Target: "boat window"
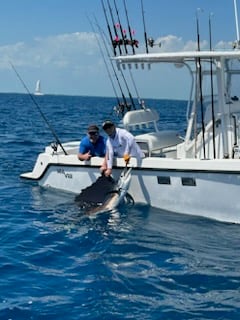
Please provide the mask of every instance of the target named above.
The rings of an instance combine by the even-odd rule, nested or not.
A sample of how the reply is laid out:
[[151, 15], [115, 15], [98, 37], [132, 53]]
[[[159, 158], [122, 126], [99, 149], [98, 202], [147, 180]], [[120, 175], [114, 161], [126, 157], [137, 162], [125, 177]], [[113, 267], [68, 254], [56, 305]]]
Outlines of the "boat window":
[[159, 184], [169, 184], [170, 186], [171, 182], [170, 177], [168, 176], [159, 176], [157, 177], [158, 183]]
[[189, 177], [183, 177], [181, 178], [182, 182], [182, 185], [185, 186], [196, 186], [196, 182], [195, 178]]

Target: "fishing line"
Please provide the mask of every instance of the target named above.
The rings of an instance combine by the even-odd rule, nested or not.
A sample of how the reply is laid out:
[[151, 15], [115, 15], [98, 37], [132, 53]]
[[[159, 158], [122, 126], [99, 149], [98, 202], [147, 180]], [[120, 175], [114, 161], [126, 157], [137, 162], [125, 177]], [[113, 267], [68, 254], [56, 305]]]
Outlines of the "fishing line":
[[57, 144], [60, 145], [61, 148], [65, 155], [67, 155], [67, 153], [61, 143], [54, 129], [51, 125], [46, 117], [42, 111], [39, 105], [34, 98], [30, 92], [28, 88], [18, 72], [10, 60], [9, 63], [20, 81], [31, 99], [34, 104], [45, 122], [50, 130], [52, 134], [56, 140]]

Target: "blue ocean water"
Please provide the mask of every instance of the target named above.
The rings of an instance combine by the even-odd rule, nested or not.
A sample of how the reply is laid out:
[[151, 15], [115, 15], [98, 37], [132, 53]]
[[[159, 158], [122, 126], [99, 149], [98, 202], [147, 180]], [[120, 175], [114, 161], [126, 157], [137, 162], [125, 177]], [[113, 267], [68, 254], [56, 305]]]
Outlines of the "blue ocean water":
[[[0, 237], [1, 241], [0, 256], [0, 319], [75, 319], [198, 319], [239, 319], [240, 309], [240, 226], [201, 218], [176, 214], [137, 204], [132, 207], [120, 207], [117, 212], [104, 214], [92, 219], [81, 214], [70, 194], [42, 189], [34, 183], [24, 181], [19, 178], [20, 173], [31, 170], [39, 152], [54, 140], [49, 130], [28, 95], [12, 94], [0, 94], [0, 135], [1, 139], [0, 158], [0, 193], [1, 197], [0, 210]], [[54, 96], [47, 95], [35, 98], [62, 142], [79, 139], [84, 135], [88, 124], [94, 122], [100, 123], [110, 116], [115, 100], [109, 98]], [[160, 123], [163, 128], [184, 129], [186, 107], [182, 102], [163, 100], [145, 100], [149, 105], [159, 110], [161, 116]]]

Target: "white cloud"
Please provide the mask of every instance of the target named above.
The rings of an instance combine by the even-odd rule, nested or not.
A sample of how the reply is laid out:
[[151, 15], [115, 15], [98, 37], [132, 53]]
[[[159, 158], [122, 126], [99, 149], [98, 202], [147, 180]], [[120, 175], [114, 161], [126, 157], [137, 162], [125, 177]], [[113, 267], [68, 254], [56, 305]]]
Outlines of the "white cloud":
[[56, 66], [58, 68], [64, 68], [78, 64], [84, 63], [85, 59], [95, 55], [98, 49], [94, 33], [80, 32], [52, 36], [45, 38], [35, 38], [32, 43], [28, 43], [20, 42], [13, 45], [4, 46], [0, 47], [0, 56], [1, 54], [0, 68], [9, 68], [9, 60], [13, 62], [16, 66], [39, 67], [46, 65]]
[[[100, 53], [96, 36], [93, 32], [74, 32], [76, 33], [61, 34], [44, 38], [35, 38], [31, 43], [19, 42], [15, 44], [0, 46], [0, 77], [2, 85], [2, 91], [21, 91], [21, 84], [17, 84], [18, 79], [12, 80], [11, 76], [12, 70], [9, 61], [19, 70], [25, 81], [31, 85], [40, 77], [47, 92], [54, 93], [97, 95], [113, 95], [112, 89], [102, 57]], [[162, 45], [156, 45], [149, 51], [154, 52], [162, 52], [192, 50], [196, 50], [197, 46], [196, 41], [184, 41], [183, 38], [172, 35], [156, 38], [155, 43]], [[215, 48], [228, 48], [233, 45], [230, 43], [219, 42]], [[208, 43], [205, 39], [200, 45], [202, 50], [208, 48]], [[148, 96], [145, 81], [142, 85], [140, 80], [145, 96]], [[159, 83], [159, 76], [151, 73], [155, 80], [150, 81]], [[144, 46], [140, 46], [139, 51], [144, 51]]]
[[220, 50], [221, 49], [225, 50], [229, 49], [228, 50], [233, 48], [233, 42], [227, 42], [221, 41], [217, 43], [216, 48], [216, 49]]
[[21, 92], [25, 90], [19, 85], [17, 80], [11, 82], [11, 73], [15, 77], [9, 62], [11, 62], [29, 86], [39, 78], [43, 81], [43, 85], [49, 93], [82, 94], [90, 94], [96, 84], [99, 75], [93, 76], [97, 69], [101, 69], [102, 74], [105, 72], [95, 35], [93, 32], [74, 32], [76, 33], [63, 34], [41, 38], [36, 38], [29, 42], [21, 42], [0, 47], [0, 79], [5, 79], [2, 81], [1, 91], [14, 91]]

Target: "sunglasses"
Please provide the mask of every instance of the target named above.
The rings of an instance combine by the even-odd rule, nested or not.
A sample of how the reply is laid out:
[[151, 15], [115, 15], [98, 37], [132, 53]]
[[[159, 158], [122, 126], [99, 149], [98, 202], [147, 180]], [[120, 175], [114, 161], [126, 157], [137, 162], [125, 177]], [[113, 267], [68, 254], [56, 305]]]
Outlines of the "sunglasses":
[[91, 136], [98, 136], [98, 132], [89, 132], [87, 133]]

